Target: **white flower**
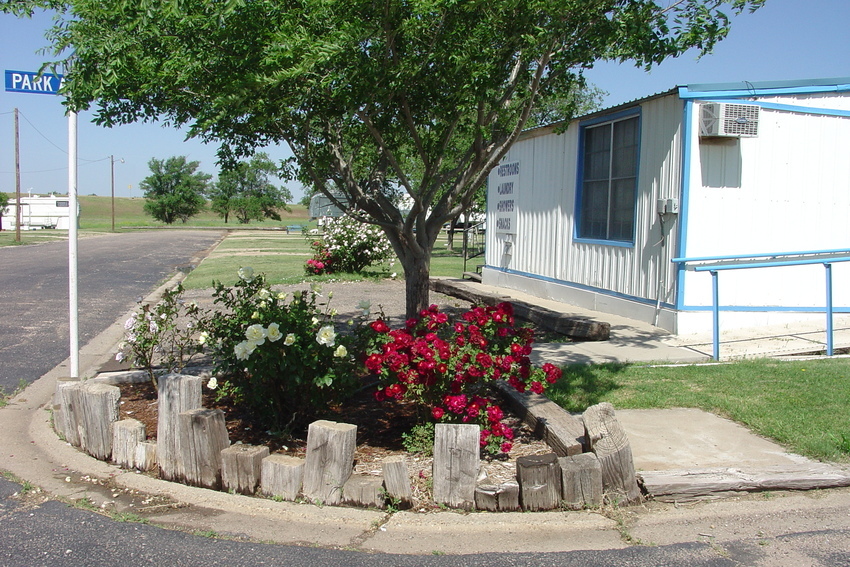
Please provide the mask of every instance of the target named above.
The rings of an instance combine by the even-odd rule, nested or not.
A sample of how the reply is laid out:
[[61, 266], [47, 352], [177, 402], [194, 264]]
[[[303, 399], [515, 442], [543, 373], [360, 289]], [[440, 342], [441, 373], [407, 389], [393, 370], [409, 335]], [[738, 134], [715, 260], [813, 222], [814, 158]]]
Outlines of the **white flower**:
[[242, 341], [235, 346], [234, 351], [235, 356], [239, 360], [247, 360], [250, 355], [256, 347], [255, 343], [248, 341]]
[[217, 388], [217, 381], [216, 377], [211, 377], [207, 384], [207, 388], [214, 390]]
[[313, 316], [311, 322], [312, 320], [312, 324], [315, 325], [319, 323], [319, 319], [317, 317]]
[[167, 318], [167, 314], [165, 313], [161, 313], [160, 315], [160, 319], [162, 320], [166, 320]]
[[115, 360], [119, 362], [123, 362], [125, 358], [125, 356], [124, 352], [120, 351], [117, 354], [116, 352]]
[[391, 279], [395, 279], [397, 277], [397, 273], [395, 272], [394, 272], [390, 275]]
[[317, 295], [321, 296], [322, 294], [322, 286], [316, 283], [311, 283], [311, 291]]
[[285, 300], [287, 296], [287, 293], [285, 292], [279, 292], [277, 295], [277, 299], [281, 301]]
[[204, 332], [201, 332], [198, 338], [198, 344], [203, 345], [207, 343], [209, 339], [209, 333], [206, 331], [202, 331]]
[[326, 346], [333, 347], [335, 343], [336, 334], [332, 326], [325, 326], [320, 328], [317, 334], [316, 339], [318, 343]]
[[345, 357], [348, 353], [346, 347], [343, 345], [339, 345], [335, 351], [333, 356], [339, 358]]
[[253, 343], [257, 346], [262, 345], [265, 341], [267, 334], [266, 330], [259, 324], [255, 324], [248, 327], [245, 334], [247, 340]]
[[266, 289], [261, 289], [257, 294], [258, 298], [262, 300], [266, 300], [270, 298], [271, 294], [270, 290]]
[[295, 337], [294, 333], [290, 333], [288, 334], [287, 334], [284, 340], [284, 345], [288, 346], [292, 345], [295, 341]]
[[254, 270], [250, 267], [247, 266], [239, 268], [238, 273], [239, 278], [249, 283], [253, 281], [254, 277]]
[[362, 317], [367, 317], [370, 315], [371, 305], [371, 300], [364, 299], [357, 303], [356, 308], [362, 311]]
[[158, 326], [156, 322], [154, 321], [150, 321], [149, 325], [149, 329], [151, 333], [156, 333], [158, 330]]
[[279, 329], [279, 325], [276, 323], [270, 323], [266, 331], [266, 335], [270, 342], [276, 342], [282, 338], [282, 334]]
[[136, 316], [135, 314], [126, 320], [126, 321], [124, 325], [125, 330], [129, 330], [133, 329], [137, 321]]

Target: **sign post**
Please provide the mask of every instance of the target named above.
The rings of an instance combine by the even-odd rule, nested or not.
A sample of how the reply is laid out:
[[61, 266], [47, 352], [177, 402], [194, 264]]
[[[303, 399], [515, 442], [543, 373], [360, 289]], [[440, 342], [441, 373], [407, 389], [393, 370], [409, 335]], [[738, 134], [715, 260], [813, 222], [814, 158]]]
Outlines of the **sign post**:
[[[70, 378], [79, 378], [78, 294], [77, 265], [77, 228], [78, 224], [77, 173], [77, 114], [70, 110], [68, 117], [68, 131], [69, 159], [68, 163], [69, 229], [68, 245], [69, 253], [69, 316]], [[63, 84], [63, 76], [58, 74], [5, 70], [5, 91], [10, 92], [57, 95]], [[17, 208], [20, 212], [20, 201]]]

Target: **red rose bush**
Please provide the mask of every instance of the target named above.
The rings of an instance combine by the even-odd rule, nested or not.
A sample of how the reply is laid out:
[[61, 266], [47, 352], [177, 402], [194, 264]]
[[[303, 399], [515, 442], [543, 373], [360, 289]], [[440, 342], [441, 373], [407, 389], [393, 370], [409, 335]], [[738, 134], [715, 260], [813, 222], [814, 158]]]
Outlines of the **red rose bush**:
[[453, 322], [434, 305], [421, 312], [419, 317], [407, 321], [406, 329], [391, 329], [382, 318], [371, 323], [365, 363], [367, 369], [379, 377], [381, 384], [376, 394], [378, 401], [411, 400], [420, 405], [434, 422], [479, 424], [481, 428], [480, 445], [491, 454], [511, 451], [514, 431], [503, 423], [504, 413], [494, 399], [489, 387], [493, 380], [504, 380], [518, 391], [541, 393], [561, 377], [561, 369], [548, 363], [541, 368], [532, 367], [529, 356], [532, 351], [533, 329], [515, 327], [512, 304], [502, 303], [496, 306], [475, 307], [462, 315], [461, 320]]

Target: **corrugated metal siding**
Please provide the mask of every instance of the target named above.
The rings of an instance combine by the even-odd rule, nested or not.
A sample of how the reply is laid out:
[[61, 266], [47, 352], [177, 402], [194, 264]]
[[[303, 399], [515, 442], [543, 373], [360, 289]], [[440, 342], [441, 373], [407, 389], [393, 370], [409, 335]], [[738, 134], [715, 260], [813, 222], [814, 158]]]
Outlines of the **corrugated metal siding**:
[[[850, 118], [818, 115], [761, 108], [758, 137], [729, 141], [724, 144], [700, 142], [697, 137], [696, 112], [694, 123], [694, 147], [700, 150], [693, 153], [688, 234], [687, 257], [850, 248], [850, 160], [846, 151], [850, 146]], [[824, 269], [819, 266], [807, 267], [757, 269], [721, 274], [721, 301], [722, 305], [811, 307], [824, 306]], [[834, 95], [772, 97], [759, 99], [780, 104], [850, 110], [850, 95]], [[705, 183], [701, 170], [714, 167], [723, 152], [740, 162], [740, 182], [719, 186]], [[685, 306], [711, 305], [709, 275], [689, 273], [685, 282]], [[850, 305], [850, 265], [835, 264], [835, 305]]]
[[[619, 294], [651, 300], [657, 299], [659, 284], [658, 265], [662, 265], [663, 301], [672, 301], [673, 267], [668, 260], [676, 255], [673, 247], [677, 218], [669, 215], [666, 222], [666, 246], [662, 249], [656, 202], [658, 198], [679, 198], [681, 170], [681, 123], [683, 103], [673, 95], [643, 102], [641, 112], [641, 141], [635, 226], [635, 243], [627, 246], [574, 242], [579, 127], [575, 123], [562, 135], [539, 135], [516, 142], [506, 161], [521, 161], [518, 224], [511, 257], [503, 256], [505, 237], [492, 231], [488, 235], [486, 263], [490, 265], [564, 282], [606, 290]], [[491, 177], [491, 187], [497, 182]]]

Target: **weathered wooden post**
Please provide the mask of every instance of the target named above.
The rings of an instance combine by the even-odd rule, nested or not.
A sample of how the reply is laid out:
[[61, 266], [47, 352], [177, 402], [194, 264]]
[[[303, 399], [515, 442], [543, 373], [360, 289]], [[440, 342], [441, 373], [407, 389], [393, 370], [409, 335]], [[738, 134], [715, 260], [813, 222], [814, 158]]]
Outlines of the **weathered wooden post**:
[[542, 455], [525, 456], [517, 458], [517, 475], [520, 487], [520, 500], [524, 511], [531, 511], [550, 510], [559, 507], [561, 496], [561, 478], [557, 455], [553, 453]]
[[515, 481], [509, 481], [498, 485], [480, 485], [476, 487], [475, 496], [475, 502], [477, 510], [496, 511], [520, 511], [520, 505], [519, 501], [520, 489], [519, 484]]
[[597, 456], [601, 465], [603, 489], [606, 498], [619, 503], [633, 503], [640, 500], [642, 494], [637, 484], [631, 448], [625, 432], [615, 416], [613, 407], [608, 401], [590, 407], [584, 412], [583, 417], [591, 449]]
[[603, 496], [602, 471], [598, 458], [594, 453], [583, 453], [583, 454], [559, 458], [562, 476], [562, 498], [566, 506], [573, 509], [581, 509], [587, 507], [597, 507], [602, 504]]
[[178, 417], [181, 413], [191, 410], [200, 408], [202, 404], [202, 388], [203, 378], [196, 376], [173, 374], [169, 374], [158, 378], [158, 417], [157, 440], [157, 458], [160, 468], [160, 476], [167, 480], [181, 480], [184, 476], [183, 456], [179, 445], [180, 434]]
[[183, 454], [183, 476], [180, 480], [184, 480], [186, 484], [218, 490], [221, 486], [221, 452], [230, 445], [222, 410], [198, 408], [181, 413], [178, 417], [179, 429], [178, 447]]
[[112, 459], [114, 463], [123, 468], [130, 469], [134, 468], [136, 464], [136, 451], [139, 444], [145, 440], [145, 425], [141, 422], [135, 419], [124, 419], [114, 423], [113, 430], [113, 455]]
[[356, 447], [356, 438], [357, 426], [323, 420], [319, 420], [309, 425], [303, 484], [303, 494], [308, 499], [330, 505], [339, 504], [342, 500], [343, 487], [353, 471], [354, 454]]
[[455, 508], [474, 509], [476, 481], [480, 465], [480, 429], [478, 425], [470, 424], [447, 424], [441, 423], [435, 426], [434, 458], [433, 463], [433, 489], [435, 502]]
[[383, 489], [383, 481], [382, 477], [362, 475], [351, 475], [344, 485], [342, 497], [343, 503], [355, 506], [379, 508], [385, 508], [386, 504], [386, 495]]
[[402, 505], [409, 505], [412, 501], [412, 492], [407, 463], [403, 456], [392, 456], [384, 459], [382, 465], [382, 469], [385, 489], [388, 496]]
[[118, 420], [119, 412], [120, 389], [115, 386], [90, 381], [83, 382], [81, 386], [72, 390], [73, 404], [76, 408], [74, 414], [79, 434], [80, 448], [92, 456], [101, 460], [107, 460], [111, 457], [113, 436], [112, 424]]
[[278, 454], [273, 454], [263, 459], [261, 471], [261, 487], [262, 493], [268, 496], [279, 496], [286, 500], [292, 501], [296, 499], [301, 490], [304, 473], [304, 459]]
[[269, 450], [267, 446], [258, 446], [239, 444], [228, 447], [221, 451], [222, 473], [222, 486], [225, 491], [232, 491], [243, 494], [250, 495], [254, 494], [260, 482], [262, 462], [264, 458], [269, 456]]

